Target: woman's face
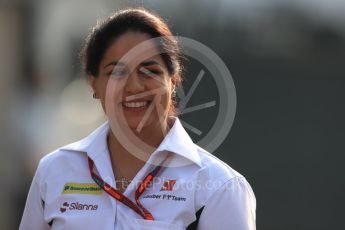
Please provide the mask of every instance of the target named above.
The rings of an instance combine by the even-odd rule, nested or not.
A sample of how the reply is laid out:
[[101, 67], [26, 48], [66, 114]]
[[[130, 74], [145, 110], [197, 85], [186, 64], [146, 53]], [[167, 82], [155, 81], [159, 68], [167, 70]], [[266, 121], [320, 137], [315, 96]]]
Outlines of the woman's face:
[[[158, 126], [163, 127], [167, 121], [167, 116], [172, 102], [171, 96], [174, 86], [169, 75], [165, 64], [153, 42], [147, 40], [152, 38], [147, 34], [140, 32], [126, 32], [114, 41], [112, 45], [107, 49], [100, 63], [99, 70], [99, 74], [97, 77], [89, 76], [90, 83], [94, 91], [101, 102], [103, 108], [109, 120], [118, 119], [122, 122], [126, 122], [131, 129], [135, 129], [138, 132], [146, 127], [154, 127]], [[122, 59], [132, 48], [145, 41], [147, 41], [149, 49], [144, 52], [135, 54], [132, 58]], [[109, 112], [109, 105], [114, 107], [110, 109], [115, 112]]]

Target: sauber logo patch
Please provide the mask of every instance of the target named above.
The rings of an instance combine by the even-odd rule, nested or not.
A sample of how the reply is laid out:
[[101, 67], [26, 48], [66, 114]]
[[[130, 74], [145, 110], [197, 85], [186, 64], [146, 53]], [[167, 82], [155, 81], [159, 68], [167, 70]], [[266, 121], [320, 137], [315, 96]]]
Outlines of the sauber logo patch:
[[93, 183], [66, 183], [63, 188], [62, 193], [63, 194], [85, 194], [96, 195], [100, 195], [104, 192], [103, 191], [97, 184]]
[[164, 183], [160, 191], [172, 191], [174, 186], [176, 182], [176, 180], [166, 180], [168, 181], [164, 181]]
[[68, 202], [64, 202], [60, 208], [60, 212], [64, 213], [65, 212], [68, 210], [90, 210], [94, 211], [98, 209], [98, 205], [96, 204], [85, 204], [77, 202], [70, 203]]
[[149, 194], [151, 195], [146, 195], [141, 198], [146, 199], [157, 199], [173, 201], [182, 201], [184, 202], [188, 199], [185, 197], [181, 197], [169, 194]]

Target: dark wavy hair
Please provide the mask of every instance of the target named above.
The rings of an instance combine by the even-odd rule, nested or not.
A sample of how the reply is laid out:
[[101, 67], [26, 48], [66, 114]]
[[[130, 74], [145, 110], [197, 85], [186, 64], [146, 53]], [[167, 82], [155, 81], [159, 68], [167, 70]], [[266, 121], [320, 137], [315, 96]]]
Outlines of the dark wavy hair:
[[[161, 44], [158, 45], [163, 60], [167, 67], [168, 73], [176, 78], [181, 78], [181, 62], [180, 51], [177, 40], [174, 37], [169, 28], [162, 18], [155, 14], [143, 8], [129, 8], [118, 11], [103, 20], [98, 22], [92, 29], [88, 36], [87, 36], [85, 44], [80, 53], [80, 59], [85, 72], [89, 75], [98, 76], [100, 63], [108, 47], [120, 36], [129, 31], [148, 33], [153, 39], [158, 37]], [[180, 79], [172, 79], [176, 82], [180, 82]]]

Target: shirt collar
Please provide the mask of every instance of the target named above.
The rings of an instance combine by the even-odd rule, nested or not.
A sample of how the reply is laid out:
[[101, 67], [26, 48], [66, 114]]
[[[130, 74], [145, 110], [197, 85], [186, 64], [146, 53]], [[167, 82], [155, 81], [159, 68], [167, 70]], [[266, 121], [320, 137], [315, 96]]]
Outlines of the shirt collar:
[[86, 137], [82, 139], [79, 141], [72, 143], [61, 148], [61, 150], [68, 150], [72, 151], [85, 152], [90, 158], [94, 160], [96, 158], [101, 154], [107, 152], [107, 138], [109, 127], [109, 126], [108, 122], [106, 122], [103, 124]]
[[[174, 122], [171, 128], [166, 136], [158, 147], [153, 154], [151, 158], [162, 152], [168, 151], [176, 154], [194, 163], [201, 167], [201, 160], [197, 148], [184, 128], [178, 118], [173, 118]], [[106, 122], [99, 127], [89, 135], [83, 139], [79, 141], [65, 146], [60, 149], [65, 150], [84, 152], [87, 153], [90, 158], [93, 159], [97, 158], [100, 154], [106, 152], [107, 144], [107, 136], [109, 129], [109, 124], [110, 123]]]
[[[173, 126], [171, 128], [168, 133], [165, 137], [162, 142], [153, 154], [153, 155], [166, 151], [174, 153], [185, 159], [197, 164], [197, 165], [201, 167], [201, 161], [200, 157], [198, 153], [197, 147], [192, 140], [186, 131], [183, 127], [179, 119], [177, 118], [173, 118], [174, 120]], [[178, 163], [175, 165], [181, 165], [181, 161], [180, 163], [175, 162]]]

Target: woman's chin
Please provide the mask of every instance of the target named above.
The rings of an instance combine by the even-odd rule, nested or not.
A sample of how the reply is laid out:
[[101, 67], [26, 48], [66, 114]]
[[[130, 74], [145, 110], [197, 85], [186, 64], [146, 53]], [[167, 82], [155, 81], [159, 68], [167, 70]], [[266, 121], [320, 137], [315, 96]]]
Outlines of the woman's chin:
[[142, 117], [126, 117], [126, 125], [133, 131], [135, 131], [135, 133], [139, 133], [151, 123], [150, 119], [149, 119], [145, 121], [144, 122]]

